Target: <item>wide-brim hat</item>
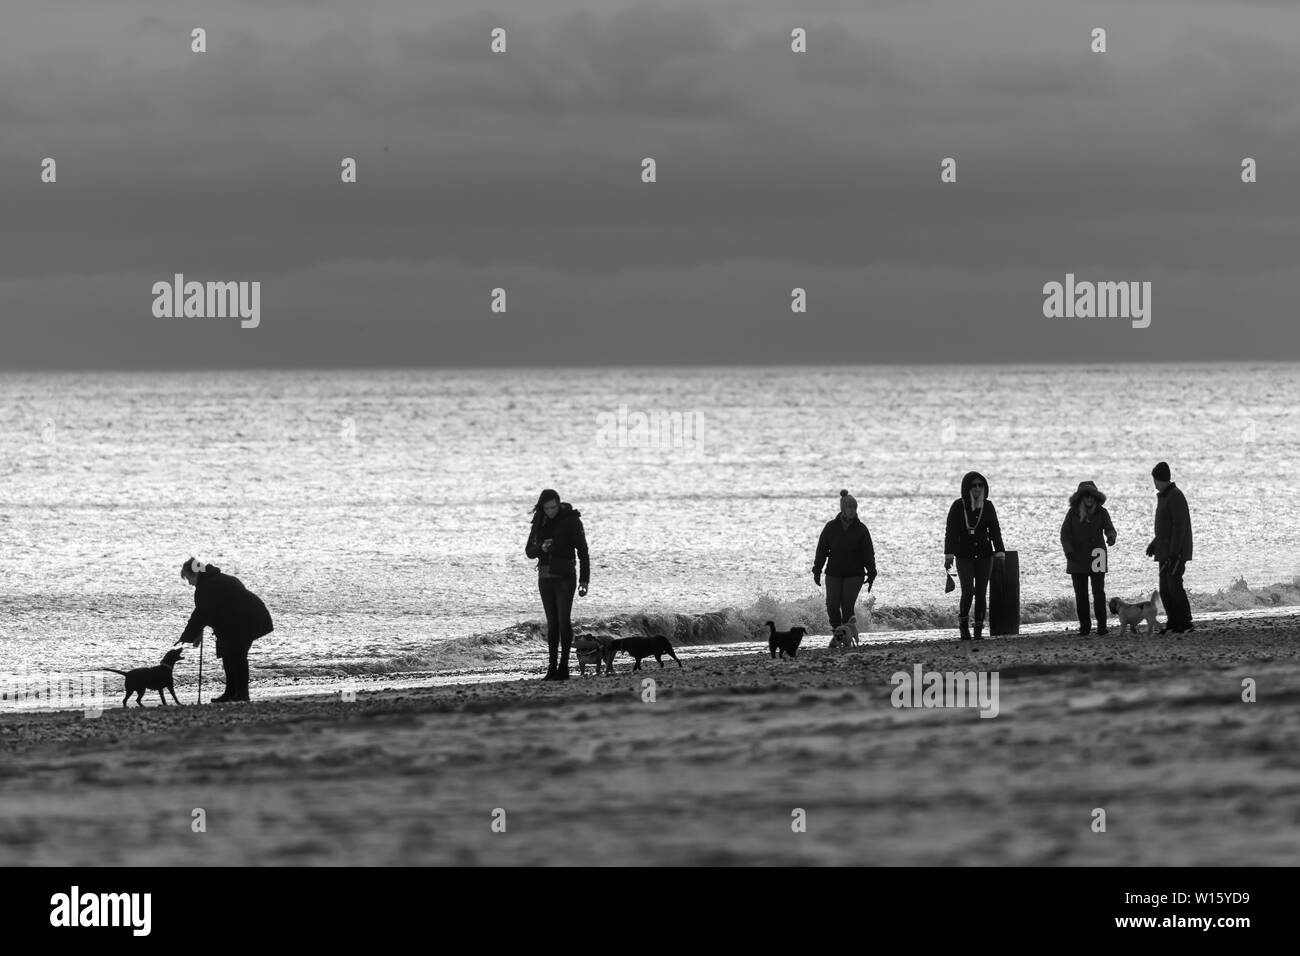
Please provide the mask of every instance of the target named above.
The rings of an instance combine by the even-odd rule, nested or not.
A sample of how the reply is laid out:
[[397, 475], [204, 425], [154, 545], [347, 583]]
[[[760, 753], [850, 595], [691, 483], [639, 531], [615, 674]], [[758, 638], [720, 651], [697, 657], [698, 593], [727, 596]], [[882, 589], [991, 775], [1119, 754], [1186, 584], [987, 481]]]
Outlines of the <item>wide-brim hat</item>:
[[1099, 505], [1104, 504], [1108, 497], [1098, 489], [1094, 482], [1090, 481], [1085, 481], [1080, 483], [1076, 491], [1071, 497], [1069, 502], [1072, 507], [1077, 505], [1083, 496], [1092, 496], [1097, 500]]

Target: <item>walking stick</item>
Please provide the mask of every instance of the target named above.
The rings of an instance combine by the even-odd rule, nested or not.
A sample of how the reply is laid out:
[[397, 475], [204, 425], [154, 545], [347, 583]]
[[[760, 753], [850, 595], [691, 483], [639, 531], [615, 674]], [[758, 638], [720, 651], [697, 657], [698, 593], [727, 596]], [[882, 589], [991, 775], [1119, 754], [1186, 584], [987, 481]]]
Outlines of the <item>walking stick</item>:
[[198, 704], [202, 704], [202, 690], [203, 668], [203, 650], [205, 642], [201, 638], [200, 645], [200, 653], [198, 677]]

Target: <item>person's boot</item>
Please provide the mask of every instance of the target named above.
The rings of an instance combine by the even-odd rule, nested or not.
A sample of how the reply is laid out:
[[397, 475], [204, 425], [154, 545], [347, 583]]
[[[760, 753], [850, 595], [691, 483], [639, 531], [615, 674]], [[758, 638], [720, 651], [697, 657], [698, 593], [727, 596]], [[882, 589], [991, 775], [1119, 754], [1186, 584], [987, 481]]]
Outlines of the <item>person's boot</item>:
[[960, 640], [972, 640], [968, 619], [962, 616], [959, 621]]
[[553, 662], [549, 664], [545, 676], [541, 679], [544, 681], [551, 681], [556, 679], [557, 671], [557, 665]]
[[983, 621], [977, 617], [974, 624], [974, 628], [972, 636], [973, 640], [981, 640], [982, 638]]
[[240, 662], [237, 677], [237, 683], [231, 699], [238, 702], [249, 702], [249, 682], [250, 678], [248, 666], [246, 660]]
[[233, 694], [231, 688], [227, 687], [221, 695], [212, 699], [211, 703], [220, 703], [233, 702], [236, 698]]
[[568, 665], [566, 660], [560, 664], [554, 679], [557, 680], [568, 680], [569, 678]]

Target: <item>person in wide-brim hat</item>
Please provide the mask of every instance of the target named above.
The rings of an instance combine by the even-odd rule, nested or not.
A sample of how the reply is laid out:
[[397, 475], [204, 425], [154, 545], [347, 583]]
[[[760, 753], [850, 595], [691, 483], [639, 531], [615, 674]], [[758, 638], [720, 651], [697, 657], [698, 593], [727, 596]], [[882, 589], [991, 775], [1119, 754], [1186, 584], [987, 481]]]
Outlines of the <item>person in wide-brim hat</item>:
[[1089, 495], [1095, 498], [1098, 505], [1102, 505], [1107, 501], [1107, 496], [1099, 490], [1094, 482], [1090, 481], [1084, 481], [1079, 484], [1075, 493], [1070, 497], [1069, 501], [1070, 507], [1076, 507], [1081, 499], [1084, 495]]
[[1092, 481], [1082, 481], [1069, 500], [1069, 508], [1062, 523], [1060, 536], [1069, 574], [1073, 583], [1079, 626], [1078, 636], [1088, 636], [1093, 628], [1087, 594], [1091, 585], [1098, 635], [1107, 635], [1107, 607], [1104, 582], [1107, 569], [1108, 547], [1115, 545], [1116, 533], [1108, 511], [1103, 505], [1107, 498]]

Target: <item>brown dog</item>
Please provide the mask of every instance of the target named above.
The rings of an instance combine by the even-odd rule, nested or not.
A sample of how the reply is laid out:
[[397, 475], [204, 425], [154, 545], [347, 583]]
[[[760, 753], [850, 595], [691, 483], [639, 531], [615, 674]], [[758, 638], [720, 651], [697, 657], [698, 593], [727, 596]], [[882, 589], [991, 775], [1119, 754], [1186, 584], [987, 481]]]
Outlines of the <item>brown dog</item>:
[[846, 622], [834, 628], [832, 637], [829, 645], [830, 649], [847, 649], [851, 646], [855, 647], [859, 645], [859, 641], [856, 616], [849, 618]]
[[600, 676], [603, 664], [607, 673], [612, 673], [612, 661], [614, 653], [610, 646], [615, 639], [609, 634], [589, 634], [575, 636], [573, 646], [579, 663], [580, 675], [584, 676], [587, 664], [594, 664], [596, 676]]
[[1136, 625], [1143, 620], [1147, 621], [1145, 636], [1152, 637], [1157, 621], [1157, 610], [1156, 601], [1159, 591], [1152, 591], [1149, 600], [1134, 604], [1129, 604], [1118, 598], [1111, 598], [1108, 603], [1109, 609], [1119, 617], [1120, 635], [1124, 634], [1126, 628], [1136, 637]]

